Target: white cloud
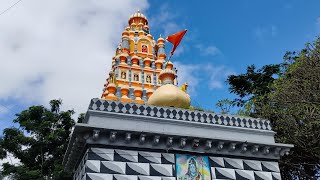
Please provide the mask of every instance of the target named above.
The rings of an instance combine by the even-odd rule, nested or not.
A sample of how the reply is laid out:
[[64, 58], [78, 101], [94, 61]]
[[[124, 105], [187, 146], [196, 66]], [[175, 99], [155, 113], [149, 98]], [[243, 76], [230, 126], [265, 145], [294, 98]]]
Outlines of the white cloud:
[[168, 21], [164, 26], [163, 33], [164, 31], [164, 37], [166, 37], [170, 35], [178, 32], [184, 29], [179, 25], [173, 21]]
[[203, 55], [210, 55], [215, 56], [213, 55], [221, 54], [221, 51], [215, 46], [206, 46], [202, 44], [198, 44], [194, 46], [200, 50], [200, 54]]
[[219, 89], [223, 88], [224, 84], [227, 79], [228, 76], [235, 73], [234, 71], [224, 66], [214, 66], [210, 64], [206, 66], [205, 65], [205, 70], [209, 76], [208, 85], [209, 89], [211, 90], [215, 89]]
[[20, 162], [20, 160], [16, 158], [10, 153], [9, 154], [8, 152], [7, 157], [6, 159], [2, 159], [2, 161], [0, 158], [0, 169], [1, 169], [3, 164], [6, 163], [12, 164], [13, 165], [21, 163]]
[[[7, 156], [7, 158], [5, 159], [0, 159], [0, 170], [2, 170], [2, 166], [4, 163], [8, 163], [12, 165], [18, 165], [20, 162], [20, 160], [14, 157], [12, 154], [8, 153]], [[8, 180], [13, 179], [8, 176], [6, 177], [4, 177], [3, 180]]]
[[255, 28], [254, 27], [253, 34], [255, 39], [261, 41], [263, 41], [267, 38], [274, 37], [278, 34], [278, 30], [277, 26], [273, 25], [269, 25], [271, 26], [259, 26]]
[[178, 71], [178, 80], [179, 86], [185, 82], [189, 83], [188, 92], [191, 96], [197, 96], [197, 92], [201, 89], [199, 89], [201, 84], [207, 85], [207, 86], [209, 90], [220, 89], [224, 87], [224, 84], [227, 79], [228, 76], [232, 74], [237, 74], [231, 69], [221, 65], [205, 64], [184, 64], [180, 62], [174, 62], [175, 67], [177, 67]]
[[[164, 3], [166, 4], [162, 4], [159, 8], [159, 12], [154, 13], [154, 15], [149, 18], [150, 20], [150, 26], [153, 28], [157, 29], [162, 32], [162, 37], [165, 38], [169, 35], [176, 33], [185, 29], [183, 23], [180, 21], [179, 23], [179, 16], [173, 8], [172, 10], [170, 4]], [[174, 53], [175, 57], [177, 57], [181, 54], [187, 49], [185, 45], [184, 47], [182, 42], [179, 46]], [[159, 38], [159, 34], [153, 34], [154, 38], [157, 39]], [[173, 46], [169, 43], [165, 44], [170, 47], [167, 49], [169, 49]], [[188, 39], [185, 36], [183, 40], [184, 42]]]
[[197, 88], [201, 80], [201, 75], [200, 77], [199, 72], [201, 68], [201, 66], [197, 64], [187, 64], [178, 62], [174, 62], [174, 66], [178, 69], [178, 83], [180, 87], [183, 83], [187, 82], [189, 86], [188, 87], [188, 94], [191, 96], [196, 96], [197, 94]]
[[[181, 55], [182, 53], [183, 55], [183, 51], [184, 52], [189, 48], [184, 44], [183, 43], [179, 44], [179, 45], [174, 52], [174, 57], [177, 57]], [[171, 48], [170, 51], [171, 53]], [[169, 53], [168, 55], [170, 55]]]
[[[1, 86], [0, 91], [0, 100], [17, 100], [21, 103], [27, 103], [34, 102], [47, 104], [50, 99], [57, 98], [62, 98], [64, 103], [64, 108], [73, 108], [79, 112], [85, 112], [90, 99], [96, 97], [100, 97], [104, 82], [111, 65], [111, 59], [114, 54], [116, 46], [121, 39], [121, 32], [127, 24], [128, 17], [138, 9], [143, 10], [148, 7], [147, 1], [127, 1], [117, 0], [111, 1], [103, 0], [99, 1], [93, 0], [57, 0], [53, 1], [45, 0], [30, 0], [22, 2], [0, 17], [0, 82]], [[9, 0], [4, 0], [0, 2], [0, 7], [8, 7], [13, 3]]]
[[2, 105], [0, 105], [0, 116], [9, 112], [10, 111], [9, 107]]
[[[155, 15], [151, 16], [150, 19], [150, 25], [162, 31], [163, 32], [162, 36], [164, 37], [166, 37], [169, 35], [177, 32], [183, 30], [182, 26], [181, 28], [181, 23], [176, 23], [179, 16], [173, 11], [169, 5], [169, 4], [164, 3], [166, 4], [162, 4], [159, 8], [159, 12], [155, 13]], [[158, 38], [157, 35], [153, 35], [157, 38]]]

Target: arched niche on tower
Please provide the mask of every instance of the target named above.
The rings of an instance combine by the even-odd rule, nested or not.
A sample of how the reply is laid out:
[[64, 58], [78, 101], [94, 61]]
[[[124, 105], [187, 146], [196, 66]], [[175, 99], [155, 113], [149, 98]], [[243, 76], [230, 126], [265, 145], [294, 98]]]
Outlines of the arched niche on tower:
[[137, 44], [137, 49], [138, 53], [139, 53], [143, 54], [148, 55], [152, 54], [152, 42], [151, 44], [150, 40], [146, 39], [140, 39]]

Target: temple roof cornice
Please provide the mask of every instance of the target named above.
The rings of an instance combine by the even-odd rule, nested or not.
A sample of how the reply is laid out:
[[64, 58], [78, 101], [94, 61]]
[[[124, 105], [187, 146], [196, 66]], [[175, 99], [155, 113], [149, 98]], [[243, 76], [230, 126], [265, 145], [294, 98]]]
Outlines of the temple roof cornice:
[[239, 156], [264, 159], [278, 159], [283, 155], [287, 154], [293, 145], [287, 144], [275, 143], [274, 138], [275, 132], [271, 130], [270, 122], [268, 120], [226, 115], [222, 115], [206, 112], [193, 111], [184, 109], [159, 107], [119, 102], [120, 101], [108, 101], [100, 99], [92, 99], [84, 121], [83, 123], [77, 123], [75, 127], [64, 158], [64, 163], [66, 168], [72, 170], [76, 164], [81, 150], [87, 145], [93, 144], [97, 145], [153, 149], [156, 150], [172, 150], [201, 153], [210, 154], [217, 154], [229, 156]]

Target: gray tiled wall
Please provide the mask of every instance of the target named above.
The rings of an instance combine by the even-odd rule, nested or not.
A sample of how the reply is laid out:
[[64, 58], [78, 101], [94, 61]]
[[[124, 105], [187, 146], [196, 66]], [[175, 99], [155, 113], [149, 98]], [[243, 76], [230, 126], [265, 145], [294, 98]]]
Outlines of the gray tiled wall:
[[[135, 151], [115, 149], [97, 148], [89, 148], [79, 165], [74, 175], [74, 180], [153, 180], [176, 180], [175, 167], [175, 155], [168, 153], [160, 153], [141, 151]], [[277, 162], [251, 160], [209, 156], [209, 163], [211, 167], [211, 173], [212, 179], [234, 179], [265, 180], [277, 180], [281, 179], [278, 164]]]

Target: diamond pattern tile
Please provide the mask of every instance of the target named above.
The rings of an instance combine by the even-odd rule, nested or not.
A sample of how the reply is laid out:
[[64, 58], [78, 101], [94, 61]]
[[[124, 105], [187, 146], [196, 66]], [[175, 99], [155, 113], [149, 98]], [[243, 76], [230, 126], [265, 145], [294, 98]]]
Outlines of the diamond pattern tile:
[[[125, 150], [101, 148], [89, 148], [89, 149], [82, 159], [74, 174], [74, 180], [90, 179], [94, 180], [107, 179], [132, 180], [130, 179], [143, 180], [171, 180], [175, 179], [176, 172], [175, 171], [175, 154], [169, 153], [162, 153], [143, 151]], [[211, 173], [212, 179], [230, 179], [269, 180], [281, 180], [278, 164], [277, 162], [263, 161], [242, 159], [210, 156], [209, 159], [209, 164], [211, 168]]]

